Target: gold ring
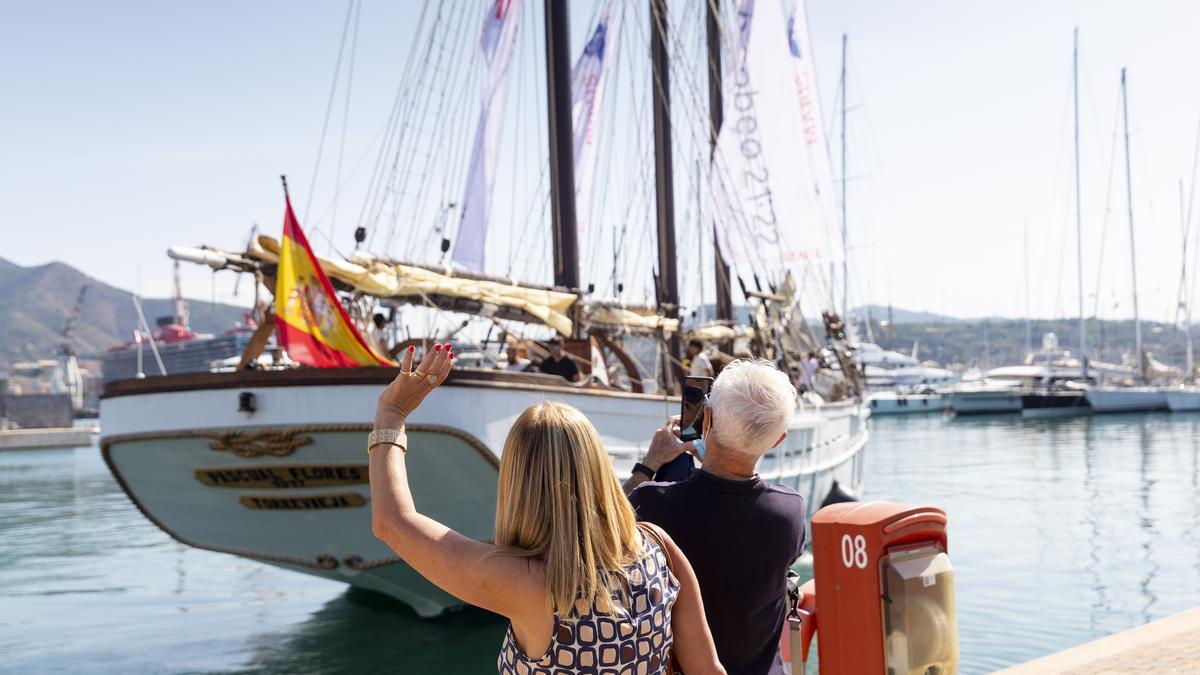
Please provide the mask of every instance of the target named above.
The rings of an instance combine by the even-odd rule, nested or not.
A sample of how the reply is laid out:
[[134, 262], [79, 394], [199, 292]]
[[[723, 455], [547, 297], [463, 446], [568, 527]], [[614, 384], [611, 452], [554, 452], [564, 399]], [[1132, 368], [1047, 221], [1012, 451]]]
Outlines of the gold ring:
[[428, 381], [432, 385], [436, 385], [438, 381], [438, 376], [434, 374], [428, 374], [424, 376]]

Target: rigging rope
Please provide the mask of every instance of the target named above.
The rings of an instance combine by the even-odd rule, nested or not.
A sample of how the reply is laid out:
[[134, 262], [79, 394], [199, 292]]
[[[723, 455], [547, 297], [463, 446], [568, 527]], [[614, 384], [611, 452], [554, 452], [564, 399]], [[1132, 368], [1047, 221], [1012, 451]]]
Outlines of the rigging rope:
[[307, 223], [309, 208], [311, 204], [317, 181], [332, 109], [337, 89], [351, 18], [356, 0], [349, 0], [347, 4], [346, 15], [344, 22], [342, 34], [339, 45], [334, 75], [325, 112], [319, 144], [312, 177], [305, 205], [303, 219]]
[[341, 178], [353, 83], [360, 21], [362, 1], [358, 0], [355, 15], [353, 36], [351, 41], [350, 60], [347, 75], [347, 83], [343, 109], [341, 133], [335, 177], [334, 191], [330, 229], [331, 236], [328, 241], [327, 254], [332, 247], [332, 236], [333, 230], [337, 225], [337, 208], [342, 186]]

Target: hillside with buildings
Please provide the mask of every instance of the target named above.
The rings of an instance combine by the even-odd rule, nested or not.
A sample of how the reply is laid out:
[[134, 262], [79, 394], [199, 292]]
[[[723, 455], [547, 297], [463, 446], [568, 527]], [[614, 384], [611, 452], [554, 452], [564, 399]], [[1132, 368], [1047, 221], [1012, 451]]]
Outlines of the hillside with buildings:
[[[64, 263], [56, 262], [26, 268], [0, 258], [0, 353], [0, 367], [23, 361], [33, 361], [52, 358], [57, 354], [62, 329], [75, 303], [82, 286], [88, 286], [73, 338], [75, 347], [81, 357], [95, 356], [113, 346], [129, 341], [138, 324], [138, 317], [130, 292], [103, 283]], [[242, 320], [245, 309], [225, 304], [189, 301], [191, 327], [198, 332], [220, 334]], [[174, 299], [142, 299], [146, 320], [153, 326], [156, 317], [174, 315]]]

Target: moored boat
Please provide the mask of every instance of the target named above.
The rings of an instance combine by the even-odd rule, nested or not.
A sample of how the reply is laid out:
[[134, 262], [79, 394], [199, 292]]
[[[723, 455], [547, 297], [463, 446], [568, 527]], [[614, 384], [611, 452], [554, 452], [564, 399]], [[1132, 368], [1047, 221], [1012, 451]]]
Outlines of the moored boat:
[[1168, 409], [1174, 412], [1200, 411], [1200, 388], [1184, 386], [1172, 389], [1167, 389], [1164, 393]]
[[1093, 412], [1083, 391], [1075, 390], [1055, 390], [1049, 391], [1027, 392], [1021, 396], [1021, 414], [1023, 418], [1039, 419], [1046, 418], [1071, 417], [1087, 415]]
[[1096, 412], [1104, 413], [1113, 412], [1134, 412], [1168, 410], [1167, 392], [1163, 388], [1148, 386], [1096, 386], [1087, 389], [1085, 393], [1089, 404]]
[[[104, 422], [103, 457], [125, 493], [144, 514], [170, 536], [190, 546], [237, 555], [392, 595], [423, 616], [433, 616], [458, 603], [405, 565], [371, 533], [365, 444], [378, 394], [397, 371], [388, 367], [191, 374], [122, 381], [109, 386], [101, 403]], [[525, 406], [550, 398], [578, 407], [596, 424], [619, 476], [628, 474], [666, 415], [678, 410], [678, 398], [570, 386], [557, 376], [467, 368], [455, 371], [413, 416], [409, 429], [414, 497], [424, 512], [468, 536], [483, 539], [492, 537], [498, 461], [508, 427]], [[862, 489], [868, 411], [855, 402], [801, 407], [783, 444], [762, 459], [761, 476], [799, 491], [814, 512], [832, 491], [834, 483], [857, 494]]]
[[1021, 397], [1025, 387], [1018, 381], [1000, 380], [1001, 381], [961, 384], [951, 389], [945, 395], [947, 407], [957, 415], [1016, 413], [1021, 411]]
[[872, 393], [867, 396], [867, 403], [873, 415], [885, 415], [942, 412], [946, 409], [946, 401], [942, 394], [935, 392], [916, 392], [886, 391]]

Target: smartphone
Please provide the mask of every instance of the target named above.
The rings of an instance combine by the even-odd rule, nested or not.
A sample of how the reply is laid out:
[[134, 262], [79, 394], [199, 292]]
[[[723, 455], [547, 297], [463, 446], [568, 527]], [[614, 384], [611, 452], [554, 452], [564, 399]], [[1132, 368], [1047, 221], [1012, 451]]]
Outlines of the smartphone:
[[681, 401], [680, 424], [680, 440], [685, 442], [692, 441], [702, 438], [704, 418], [708, 395], [715, 379], [711, 377], [689, 376], [685, 378]]

